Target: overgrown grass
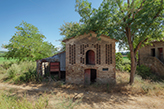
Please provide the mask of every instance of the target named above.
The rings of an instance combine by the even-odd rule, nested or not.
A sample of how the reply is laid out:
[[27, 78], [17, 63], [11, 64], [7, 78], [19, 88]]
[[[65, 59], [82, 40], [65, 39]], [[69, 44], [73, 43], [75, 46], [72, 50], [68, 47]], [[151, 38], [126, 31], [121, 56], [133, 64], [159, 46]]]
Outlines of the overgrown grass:
[[135, 80], [133, 84], [134, 85], [130, 85], [128, 84], [129, 78], [129, 73], [125, 72], [124, 73], [120, 72], [117, 72], [116, 78], [117, 80], [117, 84], [115, 88], [117, 88], [121, 91], [119, 92], [126, 93], [127, 93], [135, 95], [139, 95], [139, 94], [143, 95], [147, 94], [145, 95], [164, 95], [164, 81], [157, 81], [155, 82], [149, 79], [142, 79], [142, 77], [138, 75], [135, 75]]
[[[0, 109], [48, 109], [72, 109], [77, 106], [79, 105], [79, 104], [82, 100], [82, 98], [76, 100], [70, 97], [56, 96], [56, 95], [52, 93], [48, 93], [48, 95], [46, 92], [40, 95], [36, 94], [35, 97], [28, 95], [28, 93], [23, 93], [21, 94], [23, 95], [19, 96], [14, 93], [18, 90], [14, 89], [9, 89], [11, 90], [0, 90]], [[52, 101], [51, 102], [51, 103], [48, 102]]]
[[36, 69], [36, 63], [34, 62], [26, 61], [28, 62], [15, 63], [9, 64], [5, 64], [0, 67], [3, 67], [4, 69], [7, 68], [5, 72], [6, 72], [5, 75], [5, 79], [3, 80], [7, 81], [11, 81], [9, 82], [17, 84], [32, 82], [38, 82], [38, 80], [41, 80], [37, 78]]
[[19, 97], [16, 95], [11, 94], [13, 93], [4, 92], [6, 91], [1, 91], [0, 94], [0, 109], [46, 109], [46, 108], [48, 105], [48, 99], [46, 97], [42, 97], [42, 96], [37, 99], [38, 100], [33, 101], [29, 101], [26, 97], [26, 95], [23, 97]]

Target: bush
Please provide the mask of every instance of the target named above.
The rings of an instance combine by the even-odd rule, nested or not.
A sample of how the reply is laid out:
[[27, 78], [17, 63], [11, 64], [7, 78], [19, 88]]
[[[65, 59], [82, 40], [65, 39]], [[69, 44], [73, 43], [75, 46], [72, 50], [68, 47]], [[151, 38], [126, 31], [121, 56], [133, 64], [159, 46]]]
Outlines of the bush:
[[1, 65], [3, 69], [7, 69], [6, 70], [12, 66], [13, 63], [14, 65], [14, 62], [3, 62], [3, 64]]
[[12, 81], [13, 82], [17, 84], [17, 83], [28, 82], [36, 82], [37, 78], [36, 69], [36, 63], [34, 62], [28, 61], [30, 62], [22, 62], [18, 64], [16, 64], [16, 63], [11, 66], [7, 71], [7, 79]]
[[116, 69], [122, 71], [124, 70], [123, 62], [123, 58], [122, 54], [118, 52], [117, 54], [116, 52]]
[[124, 67], [124, 71], [129, 72], [131, 71], [131, 66], [128, 62], [128, 64], [125, 64]]
[[4, 74], [6, 71], [7, 70], [3, 68], [1, 64], [0, 67], [0, 74]]
[[152, 74], [149, 67], [147, 67], [143, 65], [139, 66], [137, 66], [136, 73], [142, 77], [144, 79], [145, 79], [149, 78]]

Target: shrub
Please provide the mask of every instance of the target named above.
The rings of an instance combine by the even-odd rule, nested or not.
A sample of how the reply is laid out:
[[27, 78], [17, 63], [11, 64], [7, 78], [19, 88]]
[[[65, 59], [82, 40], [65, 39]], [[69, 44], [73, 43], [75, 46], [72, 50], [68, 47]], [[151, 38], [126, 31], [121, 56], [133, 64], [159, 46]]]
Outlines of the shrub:
[[14, 65], [14, 62], [3, 62], [3, 64], [1, 65], [3, 69], [7, 69], [6, 70], [12, 66], [13, 63]]
[[123, 63], [123, 58], [122, 54], [118, 52], [117, 54], [116, 52], [116, 69], [123, 71], [124, 68]]
[[147, 67], [143, 65], [139, 66], [137, 66], [137, 67], [136, 71], [137, 69], [136, 73], [142, 77], [144, 79], [146, 79], [152, 75], [152, 74], [149, 67]]
[[124, 71], [129, 72], [131, 71], [131, 66], [128, 62], [128, 64], [125, 64], [124, 67]]
[[18, 64], [16, 64], [16, 63], [11, 66], [7, 71], [7, 79], [12, 81], [13, 82], [17, 84], [17, 83], [28, 82], [36, 82], [37, 80], [36, 67], [36, 63], [34, 62], [28, 61], [30, 62], [26, 61], [28, 62], [22, 62]]
[[0, 74], [2, 74], [6, 72], [6, 69], [3, 68], [1, 64], [0, 67]]

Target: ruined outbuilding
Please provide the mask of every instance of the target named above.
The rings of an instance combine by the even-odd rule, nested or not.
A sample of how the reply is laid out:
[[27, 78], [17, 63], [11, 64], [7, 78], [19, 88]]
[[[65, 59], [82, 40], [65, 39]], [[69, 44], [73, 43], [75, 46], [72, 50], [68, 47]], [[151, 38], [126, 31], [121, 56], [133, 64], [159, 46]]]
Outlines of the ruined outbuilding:
[[144, 47], [139, 50], [139, 65], [144, 65], [148, 67], [155, 73], [160, 76], [164, 76], [164, 41], [153, 41], [151, 45], [148, 45]]
[[[63, 40], [66, 44], [66, 50], [67, 51], [63, 52], [63, 57], [59, 59], [55, 58], [61, 55], [62, 53], [49, 58], [40, 60], [36, 63], [38, 63], [38, 73], [41, 73], [43, 69], [40, 65], [43, 65], [44, 60], [48, 61], [50, 64], [51, 62], [58, 63], [59, 61], [60, 65], [60, 70], [65, 71], [65, 79], [66, 83], [86, 84], [94, 83], [95, 82], [104, 84], [109, 83], [115, 83], [115, 44], [116, 40], [114, 39], [110, 39], [110, 37], [103, 35], [100, 36], [101, 40], [98, 40], [96, 36], [98, 35], [93, 32], [90, 32], [90, 33], [78, 36], [79, 37], [72, 37], [68, 39]], [[62, 64], [65, 60], [65, 64], [65, 68], [61, 69], [61, 67], [64, 67], [61, 63], [62, 61]], [[51, 68], [48, 69], [51, 70]], [[63, 60], [61, 59], [64, 58]]]

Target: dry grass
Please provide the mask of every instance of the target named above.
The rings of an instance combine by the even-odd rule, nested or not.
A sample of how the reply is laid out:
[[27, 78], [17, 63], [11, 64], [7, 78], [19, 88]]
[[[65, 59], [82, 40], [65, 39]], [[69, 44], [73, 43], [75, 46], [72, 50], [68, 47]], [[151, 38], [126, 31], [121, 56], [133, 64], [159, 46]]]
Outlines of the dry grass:
[[[139, 108], [137, 109], [144, 108], [162, 108], [162, 104], [164, 101], [164, 99], [162, 95], [164, 95], [164, 83], [160, 82], [152, 82], [149, 80], [142, 80], [142, 78], [136, 75], [134, 84], [133, 85], [129, 85], [128, 83], [129, 79], [129, 73], [123, 72], [125, 73], [117, 71], [116, 75], [117, 81], [116, 85], [107, 84], [105, 85], [98, 84], [96, 83], [89, 86], [70, 84], [64, 84], [60, 81], [56, 82], [37, 84], [31, 84], [13, 85], [9, 84], [7, 85], [3, 83], [0, 83], [1, 90], [0, 97], [0, 101], [3, 105], [0, 108], [3, 109], [11, 108], [15, 106], [21, 106], [17, 108], [24, 109], [22, 108], [41, 109], [47, 108], [52, 109], [71, 109], [98, 108], [110, 109], [115, 108]], [[5, 93], [4, 90], [8, 90]], [[16, 97], [14, 99], [14, 101], [12, 97]]]
[[140, 77], [141, 76], [135, 75], [135, 80], [133, 85], [129, 85], [129, 78], [130, 74], [126, 72], [123, 72], [117, 71], [116, 76], [116, 83], [115, 85], [111, 84], [107, 84], [103, 85], [101, 84], [95, 83], [89, 86], [80, 85], [72, 84], [62, 84], [64, 83], [60, 81], [50, 84], [50, 88], [52, 86], [58, 88], [66, 89], [77, 90], [89, 91], [100, 92], [114, 93], [118, 93], [134, 95], [156, 95], [156, 96], [160, 95], [164, 95], [164, 82], [153, 82], [150, 80], [145, 80]]
[[[128, 93], [134, 95], [156, 95], [156, 96], [160, 95], [164, 95], [164, 82], [154, 82], [150, 80], [147, 79], [147, 80], [141, 78], [140, 76], [136, 75], [135, 76], [135, 80], [133, 85], [130, 85], [126, 83], [128, 83], [129, 79], [129, 73], [125, 72], [123, 73], [118, 71], [116, 76], [117, 80], [117, 84], [116, 87], [119, 87], [121, 91], [121, 92], [126, 93]], [[120, 87], [122, 86], [123, 85], [123, 86], [124, 87]], [[124, 85], [123, 84], [125, 84], [127, 85]]]

